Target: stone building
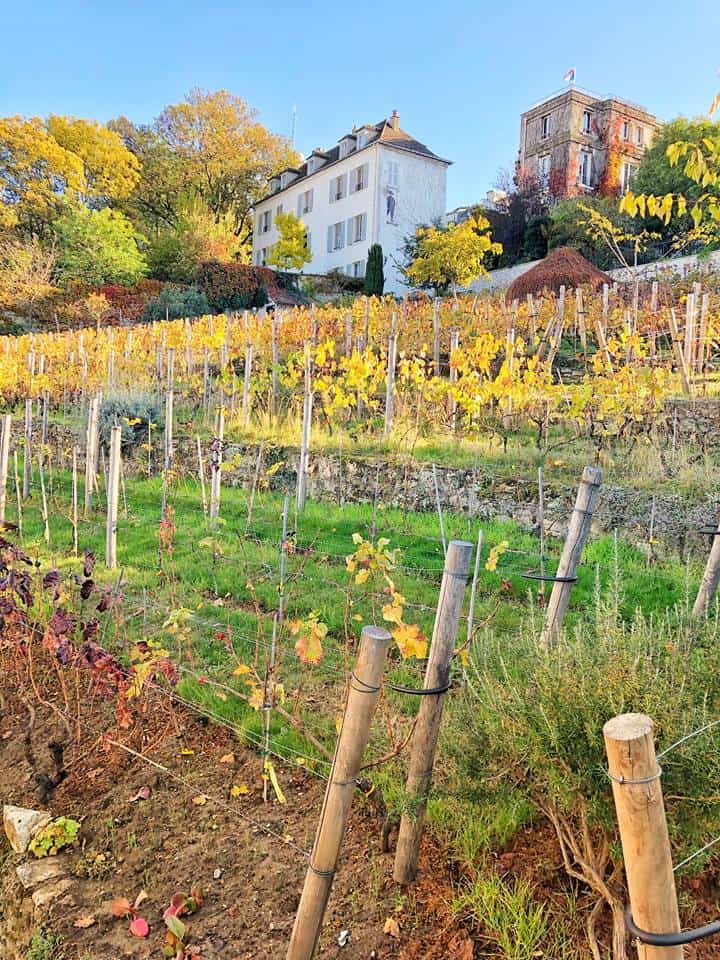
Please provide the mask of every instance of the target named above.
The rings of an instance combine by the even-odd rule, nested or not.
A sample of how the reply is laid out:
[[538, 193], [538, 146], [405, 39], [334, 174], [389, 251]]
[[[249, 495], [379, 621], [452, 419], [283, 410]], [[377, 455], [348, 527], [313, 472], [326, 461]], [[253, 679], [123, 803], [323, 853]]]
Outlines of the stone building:
[[312, 259], [305, 269], [310, 274], [324, 274], [331, 270], [338, 270], [355, 277], [364, 277], [369, 247], [375, 243], [381, 244], [385, 260], [386, 292], [401, 293], [406, 291], [396, 262], [401, 259], [403, 240], [421, 225], [443, 219], [446, 209], [446, 182], [449, 163], [401, 128], [398, 114], [395, 110], [391, 117], [380, 122], [354, 128], [328, 150], [315, 149], [299, 168], [285, 170], [270, 181], [268, 194], [256, 204], [253, 243], [253, 263], [263, 266], [278, 235], [275, 224], [276, 214], [283, 211], [295, 213], [304, 223]]
[[546, 186], [553, 197], [562, 198], [599, 192], [609, 194], [626, 192], [634, 173], [659, 124], [656, 117], [643, 108], [628, 101], [614, 97], [603, 97], [578, 88], [573, 85], [533, 106], [521, 115], [520, 144], [516, 173], [519, 177], [526, 175], [535, 176]]

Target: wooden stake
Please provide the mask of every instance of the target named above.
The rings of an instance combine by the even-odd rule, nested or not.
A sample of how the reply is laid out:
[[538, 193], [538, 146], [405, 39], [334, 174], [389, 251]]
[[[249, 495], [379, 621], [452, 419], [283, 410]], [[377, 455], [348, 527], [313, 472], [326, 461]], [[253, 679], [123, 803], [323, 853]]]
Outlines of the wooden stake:
[[305, 348], [305, 379], [301, 444], [298, 468], [296, 500], [297, 509], [299, 512], [303, 510], [307, 499], [307, 480], [313, 406], [312, 377], [312, 360], [310, 344], [306, 341]]
[[198, 472], [201, 489], [202, 504], [203, 508], [203, 513], [207, 516], [207, 505], [205, 479], [200, 436], [196, 435], [197, 452], [198, 460]]
[[92, 508], [93, 491], [96, 484], [97, 463], [99, 440], [98, 432], [99, 428], [99, 409], [100, 401], [99, 397], [95, 397], [90, 402], [88, 410], [88, 421], [86, 438], [84, 508], [86, 519]]
[[598, 467], [585, 466], [580, 484], [574, 508], [571, 516], [567, 535], [547, 609], [545, 621], [540, 640], [541, 645], [547, 649], [553, 644], [562, 626], [585, 541], [589, 533], [602, 479], [602, 472]]
[[9, 413], [2, 415], [2, 432], [0, 438], [0, 528], [4, 525], [5, 520], [7, 497], [7, 481], [9, 462], [9, 454], [12, 425], [12, 415]]
[[420, 705], [412, 741], [406, 792], [409, 811], [402, 815], [394, 867], [394, 880], [401, 884], [409, 884], [415, 878], [426, 809], [446, 690], [449, 684], [451, 666], [473, 548], [473, 543], [453, 540], [448, 545], [435, 622], [423, 688], [442, 691], [420, 697]]
[[244, 371], [243, 394], [242, 404], [243, 424], [246, 428], [249, 427], [251, 410], [251, 377], [253, 353], [253, 347], [252, 343], [248, 342], [245, 348]]
[[23, 519], [22, 502], [20, 481], [17, 450], [13, 450], [14, 474], [17, 510], [18, 532], [20, 542], [22, 542], [23, 532]]
[[[644, 714], [628, 713], [613, 718], [605, 724], [603, 732], [623, 854], [632, 916], [638, 927], [652, 933], [678, 933], [680, 925], [670, 846], [660, 779], [660, 771], [655, 754], [652, 720]], [[683, 947], [656, 947], [640, 944], [637, 949], [640, 960], [683, 960]]]
[[373, 625], [363, 628], [357, 659], [348, 687], [347, 701], [312, 852], [287, 954], [287, 960], [311, 960], [315, 953], [338, 859], [363, 754], [369, 737], [370, 725], [378, 700], [386, 655], [391, 637], [385, 629]]
[[434, 372], [436, 376], [440, 376], [440, 300], [436, 297], [433, 302], [433, 352]]
[[24, 441], [23, 485], [23, 499], [27, 499], [29, 495], [32, 475], [32, 427], [33, 411], [32, 398], [27, 398], [25, 402]]
[[73, 552], [74, 556], [78, 556], [78, 448], [75, 444], [72, 449], [72, 478], [71, 511], [71, 520], [73, 532], [72, 540], [73, 542]]
[[50, 545], [50, 536], [46, 489], [45, 485], [44, 470], [44, 464], [42, 450], [37, 453], [40, 488], [41, 492], [41, 514], [44, 526], [44, 538], [46, 545]]
[[703, 575], [696, 597], [692, 613], [693, 618], [702, 618], [708, 615], [709, 608], [714, 598], [720, 583], [720, 523], [712, 537], [711, 548]]
[[397, 355], [396, 314], [393, 314], [392, 331], [389, 338], [388, 349], [386, 379], [386, 399], [383, 437], [388, 438], [392, 431], [394, 416], [394, 393], [395, 371]]
[[217, 411], [216, 426], [216, 435], [212, 446], [211, 463], [211, 483], [210, 520], [217, 520], [220, 514], [221, 480], [221, 471], [223, 455], [224, 433], [224, 407], [220, 406]]
[[278, 319], [274, 311], [271, 316], [271, 334], [272, 340], [271, 344], [272, 360], [272, 398], [271, 411], [273, 419], [277, 418], [279, 405], [279, 354], [278, 331]]
[[687, 397], [691, 395], [690, 378], [681, 339], [680, 338], [674, 311], [672, 308], [669, 315], [669, 324], [674, 354], [675, 354], [676, 364], [681, 376], [683, 391]]
[[117, 565], [117, 527], [120, 484], [121, 438], [122, 430], [120, 426], [112, 426], [111, 431], [107, 488], [106, 550], [106, 568], [115, 569]]

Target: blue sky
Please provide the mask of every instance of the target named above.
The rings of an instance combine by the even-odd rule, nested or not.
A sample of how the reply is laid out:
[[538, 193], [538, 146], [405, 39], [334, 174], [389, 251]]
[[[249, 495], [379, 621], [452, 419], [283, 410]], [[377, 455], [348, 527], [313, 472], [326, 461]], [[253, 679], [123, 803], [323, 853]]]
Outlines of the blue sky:
[[275, 131], [290, 134], [293, 105], [297, 105], [297, 146], [302, 152], [332, 144], [355, 123], [376, 122], [397, 107], [403, 128], [454, 163], [448, 175], [448, 208], [479, 199], [495, 181], [500, 168], [511, 169], [518, 146], [519, 115], [524, 108], [563, 86], [562, 76], [575, 65], [578, 85], [602, 93], [614, 93], [642, 104], [664, 119], [703, 112], [720, 86], [720, 0], [609, 0], [597, 3], [515, 0], [502, 3], [377, 0], [301, 3], [272, 0], [269, 4], [146, 0], [32, 0], [2, 8], [3, 55], [0, 67], [0, 115], [64, 113], [106, 120], [122, 113], [139, 122], [150, 120], [165, 104], [179, 101], [191, 87], [227, 88], [258, 108], [262, 122]]

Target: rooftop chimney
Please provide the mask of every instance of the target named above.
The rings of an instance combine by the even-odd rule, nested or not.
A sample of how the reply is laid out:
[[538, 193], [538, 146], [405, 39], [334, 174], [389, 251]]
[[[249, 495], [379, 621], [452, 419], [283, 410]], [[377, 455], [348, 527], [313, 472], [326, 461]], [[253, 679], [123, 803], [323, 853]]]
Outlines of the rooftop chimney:
[[399, 130], [399, 115], [397, 110], [393, 110], [390, 122], [391, 122], [391, 126], [393, 130]]

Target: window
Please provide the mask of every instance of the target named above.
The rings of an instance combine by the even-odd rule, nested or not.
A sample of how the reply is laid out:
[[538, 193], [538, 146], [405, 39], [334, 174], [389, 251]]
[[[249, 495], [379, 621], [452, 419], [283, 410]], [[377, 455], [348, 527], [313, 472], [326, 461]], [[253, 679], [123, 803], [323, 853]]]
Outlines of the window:
[[643, 146], [644, 142], [644, 130], [642, 127], [638, 127], [636, 131], [636, 141], [638, 146]]
[[387, 184], [390, 186], [395, 187], [399, 186], [399, 163], [396, 161], [389, 161], [386, 165], [386, 174]]
[[347, 241], [348, 245], [361, 242], [366, 239], [366, 233], [367, 215], [363, 213], [348, 219], [347, 224]]
[[627, 142], [630, 138], [630, 124], [628, 121], [624, 121], [622, 125], [621, 131], [622, 139]]
[[588, 151], [581, 151], [580, 155], [579, 172], [579, 179], [583, 186], [592, 187], [592, 154]]
[[621, 193], [624, 194], [630, 189], [631, 182], [637, 168], [636, 164], [626, 162], [622, 164], [620, 180]]
[[334, 178], [330, 182], [330, 202], [335, 202], [344, 198], [347, 193], [347, 174], [343, 174]]
[[551, 159], [549, 154], [545, 154], [538, 157], [537, 163], [538, 177], [543, 183], [547, 183], [550, 173]]
[[313, 189], [310, 189], [300, 194], [298, 198], [297, 211], [298, 218], [311, 212], [313, 208]]
[[342, 249], [345, 244], [345, 221], [340, 221], [328, 227], [328, 244], [327, 248], [328, 252], [332, 252]]
[[582, 130], [584, 134], [591, 134], [591, 115], [590, 111], [583, 111], [583, 117]]
[[265, 266], [267, 263], [267, 257], [270, 251], [271, 247], [265, 247], [260, 249], [256, 252], [255, 259], [255, 263], [259, 266]]
[[365, 275], [365, 260], [355, 261], [351, 266], [351, 276], [358, 278], [363, 278]]
[[311, 235], [311, 231], [305, 231], [305, 247], [308, 252], [312, 253]]
[[349, 191], [351, 194], [364, 189], [368, 186], [369, 164], [364, 164], [350, 171], [349, 186]]
[[277, 205], [276, 210], [276, 219], [278, 215], [282, 214], [283, 210], [283, 204], [281, 203]]
[[272, 214], [270, 210], [267, 210], [260, 214], [259, 226], [259, 230], [260, 234], [263, 234], [269, 232], [272, 222]]
[[551, 115], [545, 115], [541, 117], [541, 139], [546, 139], [550, 136], [552, 129], [551, 119]]
[[353, 146], [353, 142], [351, 138], [344, 138], [340, 143], [339, 151], [339, 155], [341, 159], [347, 156], [352, 152]]
[[360, 149], [366, 145], [367, 141], [367, 136], [368, 138], [367, 132], [363, 131], [357, 134], [357, 149]]

